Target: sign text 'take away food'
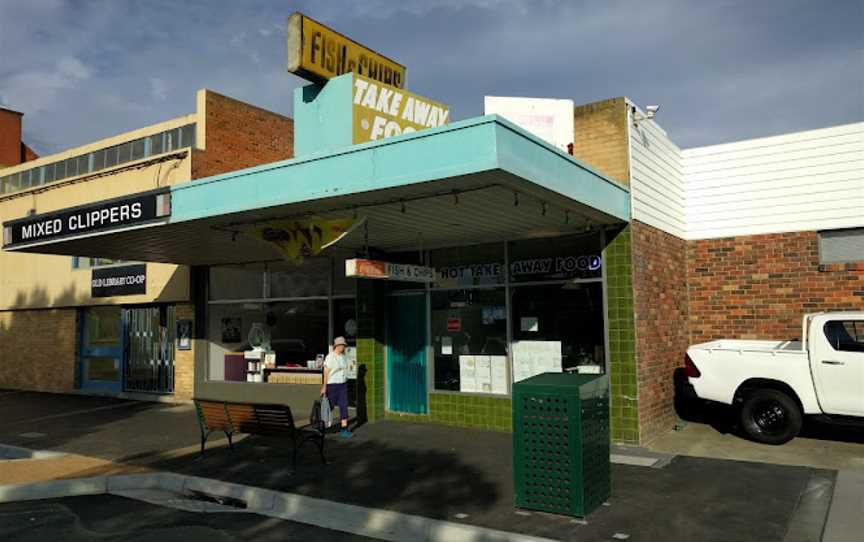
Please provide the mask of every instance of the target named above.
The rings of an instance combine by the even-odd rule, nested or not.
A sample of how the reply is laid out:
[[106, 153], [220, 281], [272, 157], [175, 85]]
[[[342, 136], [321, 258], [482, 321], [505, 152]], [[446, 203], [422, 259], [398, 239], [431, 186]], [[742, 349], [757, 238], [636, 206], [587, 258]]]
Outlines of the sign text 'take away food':
[[447, 106], [395, 87], [387, 85], [354, 73], [353, 100], [353, 143], [357, 144], [444, 125], [449, 121], [449, 110]]

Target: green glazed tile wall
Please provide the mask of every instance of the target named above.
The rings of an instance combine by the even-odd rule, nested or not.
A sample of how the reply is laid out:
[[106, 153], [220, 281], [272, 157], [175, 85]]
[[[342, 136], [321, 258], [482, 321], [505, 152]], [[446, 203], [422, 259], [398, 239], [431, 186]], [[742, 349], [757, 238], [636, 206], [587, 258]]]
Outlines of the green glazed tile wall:
[[608, 302], [608, 316], [610, 340], [610, 429], [612, 442], [638, 444], [639, 438], [637, 383], [637, 371], [635, 353], [635, 326], [632, 272], [631, 229], [627, 226], [611, 240], [604, 252], [604, 259], [606, 266]]
[[429, 398], [429, 405], [430, 413], [426, 415], [416, 415], [386, 412], [387, 419], [417, 423], [436, 423], [453, 426], [508, 432], [512, 431], [512, 403], [510, 398], [504, 398], [455, 394], [430, 393]]
[[503, 431], [512, 431], [512, 402], [509, 397], [505, 398], [456, 394], [438, 394], [432, 393], [430, 397], [430, 417], [432, 422], [455, 426]]
[[374, 421], [384, 416], [385, 378], [385, 370], [384, 315], [385, 317], [383, 292], [381, 286], [372, 281], [357, 281], [357, 297], [358, 329], [357, 352], [358, 367], [364, 371], [366, 417], [368, 421]]

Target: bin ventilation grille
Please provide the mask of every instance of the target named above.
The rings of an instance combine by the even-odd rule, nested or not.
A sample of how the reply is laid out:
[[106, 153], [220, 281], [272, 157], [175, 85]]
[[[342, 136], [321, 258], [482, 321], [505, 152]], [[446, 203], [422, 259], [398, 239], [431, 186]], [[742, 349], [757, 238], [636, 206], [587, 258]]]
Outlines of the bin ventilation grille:
[[521, 408], [523, 433], [522, 447], [523, 457], [528, 460], [525, 472], [525, 503], [534, 507], [552, 512], [568, 512], [571, 507], [571, 459], [568, 402], [566, 397], [531, 395], [522, 398]]

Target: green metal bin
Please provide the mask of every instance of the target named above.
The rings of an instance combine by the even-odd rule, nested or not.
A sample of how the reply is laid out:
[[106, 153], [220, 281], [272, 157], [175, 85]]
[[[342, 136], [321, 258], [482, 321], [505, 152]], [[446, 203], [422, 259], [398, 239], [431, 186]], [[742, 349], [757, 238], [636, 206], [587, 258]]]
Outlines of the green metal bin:
[[608, 499], [610, 495], [610, 461], [608, 377], [604, 375], [589, 375], [562, 373], [545, 373], [515, 383], [513, 387], [513, 446], [515, 503], [517, 507], [574, 516], [584, 517]]

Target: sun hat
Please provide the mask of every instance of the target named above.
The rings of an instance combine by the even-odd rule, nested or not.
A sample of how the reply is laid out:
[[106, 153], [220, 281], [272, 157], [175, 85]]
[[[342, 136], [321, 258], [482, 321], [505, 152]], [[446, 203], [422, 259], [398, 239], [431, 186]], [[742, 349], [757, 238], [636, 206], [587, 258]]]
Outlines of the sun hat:
[[335, 338], [333, 343], [333, 347], [341, 345], [343, 346], [347, 346], [347, 343], [345, 338], [340, 336]]

